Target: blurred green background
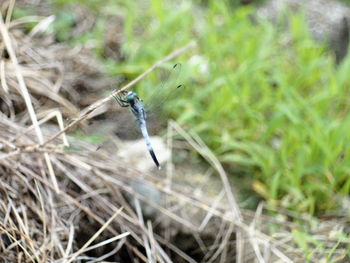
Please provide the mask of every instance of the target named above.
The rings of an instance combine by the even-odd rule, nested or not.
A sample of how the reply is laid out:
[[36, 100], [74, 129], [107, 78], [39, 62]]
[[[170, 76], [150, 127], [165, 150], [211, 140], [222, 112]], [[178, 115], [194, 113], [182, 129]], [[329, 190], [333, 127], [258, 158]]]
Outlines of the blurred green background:
[[[266, 21], [253, 22], [251, 18], [255, 13], [256, 5], [241, 5], [239, 1], [170, 1], [152, 0], [146, 3], [142, 1], [50, 0], [56, 17], [53, 27], [57, 40], [73, 45], [90, 44], [110, 76], [122, 75], [131, 80], [172, 51], [194, 40], [198, 45], [165, 66], [169, 67], [176, 62], [181, 62], [183, 66], [181, 77], [187, 88], [184, 94], [171, 104], [172, 114], [189, 132], [198, 134], [212, 150], [231, 176], [249, 182], [250, 188], [271, 205], [280, 206], [300, 212], [315, 214], [337, 209], [341, 200], [350, 194], [350, 155], [349, 146], [350, 132], [349, 101], [350, 81], [350, 61], [348, 56], [337, 66], [333, 54], [321, 43], [317, 43], [312, 39], [303, 13], [290, 13], [289, 33]], [[122, 32], [116, 57], [105, 55], [105, 34], [112, 17], [122, 18], [118, 32]], [[78, 20], [71, 8], [80, 4], [98, 19], [91, 30], [76, 35], [71, 29]], [[152, 87], [158, 84], [155, 74], [142, 81], [143, 92], [152, 92]], [[19, 16], [36, 11], [17, 9], [15, 15]]]

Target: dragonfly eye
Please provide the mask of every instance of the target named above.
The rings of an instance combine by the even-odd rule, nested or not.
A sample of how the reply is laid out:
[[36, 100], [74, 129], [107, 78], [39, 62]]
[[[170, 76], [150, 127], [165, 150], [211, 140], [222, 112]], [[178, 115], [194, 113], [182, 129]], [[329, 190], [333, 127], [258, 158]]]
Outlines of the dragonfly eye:
[[135, 92], [129, 91], [127, 94], [126, 99], [129, 103], [130, 102], [134, 100], [137, 95]]

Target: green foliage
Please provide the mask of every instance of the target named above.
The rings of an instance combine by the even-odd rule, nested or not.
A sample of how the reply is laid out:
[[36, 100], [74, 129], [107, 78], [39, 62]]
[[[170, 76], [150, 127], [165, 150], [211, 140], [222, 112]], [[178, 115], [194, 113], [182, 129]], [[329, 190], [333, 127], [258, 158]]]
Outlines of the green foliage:
[[67, 41], [72, 38], [72, 34], [69, 29], [74, 25], [75, 18], [73, 13], [67, 12], [63, 11], [65, 12], [59, 12], [56, 17], [55, 23], [53, 24], [54, 30], [56, 34], [56, 40], [62, 42]]
[[[73, 10], [70, 10], [67, 8], [79, 4], [94, 10], [96, 10], [100, 9], [101, 5], [101, 0], [48, 0], [51, 4], [58, 8], [64, 8], [68, 12]], [[108, 5], [109, 1], [103, 1], [107, 3]]]
[[71, 135], [73, 136], [73, 137], [78, 139], [82, 141], [85, 141], [90, 143], [97, 144], [103, 143], [106, 139], [102, 137], [94, 135], [86, 135], [81, 132], [82, 131], [78, 131]]
[[305, 232], [299, 230], [295, 230], [292, 234], [295, 242], [304, 252], [306, 256], [307, 261], [310, 262], [314, 259], [316, 254], [320, 254], [325, 255], [324, 262], [339, 262], [339, 258], [334, 254], [335, 249], [339, 247], [342, 242], [349, 242], [349, 237], [343, 234], [338, 234], [334, 236], [334, 240], [338, 240], [328, 249], [320, 240], [317, 240], [316, 236], [313, 236]]
[[[302, 212], [314, 213], [334, 209], [337, 203], [335, 198], [339, 195], [348, 195], [350, 191], [350, 152], [349, 147], [350, 131], [349, 98], [350, 80], [348, 76], [350, 69], [350, 58], [346, 59], [339, 67], [335, 66], [333, 56], [327, 52], [326, 48], [312, 40], [302, 15], [291, 15], [288, 30], [281, 30], [267, 22], [253, 23], [250, 18], [255, 11], [247, 7], [231, 8], [223, 1], [207, 1], [206, 6], [196, 5], [191, 1], [168, 1], [152, 0], [146, 4], [141, 1], [106, 1], [103, 6], [98, 6], [96, 0], [88, 2], [100, 17], [94, 30], [82, 36], [75, 36], [73, 41], [82, 42], [94, 39], [96, 43], [96, 51], [111, 75], [121, 74], [131, 79], [144, 71], [153, 63], [175, 49], [194, 39], [198, 42], [197, 49], [190, 51], [165, 66], [169, 68], [174, 62], [183, 62], [182, 78], [187, 87], [185, 93], [171, 103], [171, 108], [177, 115], [179, 120], [187, 129], [200, 135], [223, 163], [230, 167], [237, 167], [247, 175], [254, 178], [253, 189], [269, 202]], [[122, 15], [124, 23], [124, 40], [120, 49], [126, 61], [114, 61], [103, 56], [103, 31], [106, 25], [106, 17], [112, 14]], [[144, 93], [152, 92], [152, 88], [158, 84], [161, 76], [154, 74], [142, 82], [138, 88]], [[50, 0], [59, 5], [77, 3], [73, 0]], [[69, 30], [71, 18], [62, 18], [60, 23]]]
[[13, 14], [12, 15], [13, 19], [17, 19], [22, 17], [31, 16], [36, 13], [35, 12], [33, 9], [34, 8], [28, 7], [24, 7], [26, 8], [16, 8], [13, 10]]

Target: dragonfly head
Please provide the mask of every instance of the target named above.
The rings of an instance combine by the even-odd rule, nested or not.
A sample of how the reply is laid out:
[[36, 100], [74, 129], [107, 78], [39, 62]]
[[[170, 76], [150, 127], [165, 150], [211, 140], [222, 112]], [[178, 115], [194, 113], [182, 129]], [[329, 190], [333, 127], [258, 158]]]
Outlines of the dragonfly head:
[[138, 99], [138, 95], [134, 92], [133, 91], [129, 91], [126, 96], [126, 101], [129, 103], [135, 100], [136, 99]]

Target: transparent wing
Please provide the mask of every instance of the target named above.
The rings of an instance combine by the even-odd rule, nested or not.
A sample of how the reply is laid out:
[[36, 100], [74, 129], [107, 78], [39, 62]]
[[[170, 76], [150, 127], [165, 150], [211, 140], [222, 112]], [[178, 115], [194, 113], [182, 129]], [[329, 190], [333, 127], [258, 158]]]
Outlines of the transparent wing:
[[160, 110], [164, 103], [178, 96], [182, 93], [184, 86], [179, 83], [179, 78], [181, 71], [182, 66], [179, 62], [173, 66], [171, 70], [162, 82], [160, 86], [157, 87], [151, 96], [146, 99], [144, 104], [147, 114], [151, 114], [156, 113]]

